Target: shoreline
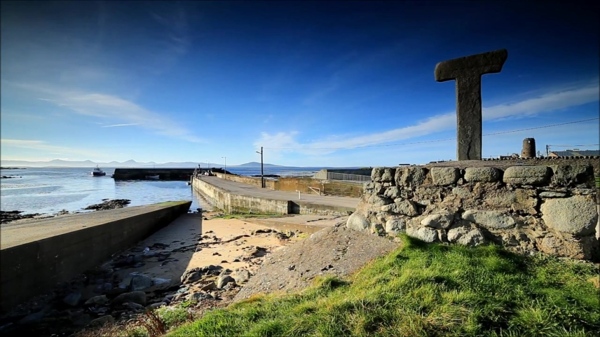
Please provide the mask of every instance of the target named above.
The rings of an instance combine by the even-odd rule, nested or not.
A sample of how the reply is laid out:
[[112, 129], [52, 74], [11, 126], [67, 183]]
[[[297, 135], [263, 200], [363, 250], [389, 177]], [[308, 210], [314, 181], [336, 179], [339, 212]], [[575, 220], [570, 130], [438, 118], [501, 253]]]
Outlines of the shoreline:
[[[201, 213], [186, 213], [171, 224], [130, 248], [115, 255], [96, 269], [79, 276], [50, 293], [31, 300], [19, 306], [0, 319], [0, 332], [9, 336], [19, 336], [23, 329], [35, 329], [38, 336], [50, 336], [57, 328], [46, 323], [53, 321], [69, 322], [57, 330], [77, 332], [104, 322], [112, 322], [117, 325], [126, 324], [149, 308], [177, 306], [183, 302], [193, 303], [194, 310], [201, 311], [230, 304], [245, 282], [252, 278], [267, 256], [292, 243], [303, 240], [312, 234], [291, 227], [306, 226], [313, 233], [343, 220], [335, 217], [311, 216], [260, 218], [255, 219], [225, 218], [222, 213], [207, 211]], [[127, 297], [129, 301], [119, 302], [121, 297]], [[286, 229], [278, 228], [286, 224]], [[269, 224], [260, 224], [266, 220]]]

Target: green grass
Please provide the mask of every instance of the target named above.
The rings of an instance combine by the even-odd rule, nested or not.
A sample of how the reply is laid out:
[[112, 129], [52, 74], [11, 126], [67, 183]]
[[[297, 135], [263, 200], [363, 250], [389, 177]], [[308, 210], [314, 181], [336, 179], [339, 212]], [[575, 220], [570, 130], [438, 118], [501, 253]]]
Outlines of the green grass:
[[600, 302], [598, 289], [589, 281], [598, 277], [598, 269], [590, 264], [571, 262], [545, 257], [526, 257], [515, 255], [495, 246], [485, 246], [474, 248], [424, 243], [403, 235], [404, 246], [398, 250], [374, 261], [347, 280], [328, 277], [318, 279], [311, 288], [293, 295], [260, 295], [222, 309], [209, 311], [199, 320], [187, 323], [171, 331], [167, 336], [442, 336], [595, 336], [600, 330]]

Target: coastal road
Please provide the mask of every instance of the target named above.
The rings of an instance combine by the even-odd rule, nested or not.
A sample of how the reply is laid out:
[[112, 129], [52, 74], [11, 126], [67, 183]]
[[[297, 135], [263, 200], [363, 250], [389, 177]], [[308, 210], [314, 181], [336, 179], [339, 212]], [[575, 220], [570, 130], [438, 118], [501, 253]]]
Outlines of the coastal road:
[[332, 196], [322, 196], [314, 194], [309, 194], [303, 193], [299, 194], [295, 192], [277, 191], [267, 189], [256, 186], [231, 181], [219, 178], [215, 176], [200, 176], [198, 178], [210, 184], [238, 195], [254, 197], [268, 199], [288, 201], [299, 201], [322, 205], [352, 208], [356, 208], [359, 202], [359, 198]]

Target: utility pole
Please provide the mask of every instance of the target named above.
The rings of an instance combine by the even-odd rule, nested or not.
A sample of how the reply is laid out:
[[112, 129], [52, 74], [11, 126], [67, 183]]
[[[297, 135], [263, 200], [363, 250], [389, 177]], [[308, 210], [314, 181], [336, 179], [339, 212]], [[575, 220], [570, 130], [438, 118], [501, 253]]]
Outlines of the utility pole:
[[263, 148], [262, 146], [260, 152], [258, 151], [255, 152], [258, 153], [261, 155], [261, 188], [265, 188], [264, 178], [263, 161]]
[[225, 173], [224, 171], [225, 175], [227, 173], [226, 168], [226, 155], [225, 157], [221, 157], [224, 158], [224, 169]]

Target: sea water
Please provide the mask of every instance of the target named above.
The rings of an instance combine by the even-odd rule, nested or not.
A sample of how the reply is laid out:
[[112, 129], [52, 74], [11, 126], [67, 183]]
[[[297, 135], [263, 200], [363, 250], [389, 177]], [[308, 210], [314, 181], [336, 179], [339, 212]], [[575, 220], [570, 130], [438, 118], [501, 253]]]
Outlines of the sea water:
[[[25, 214], [37, 213], [42, 214], [54, 214], [64, 210], [71, 212], [85, 212], [84, 208], [90, 205], [100, 203], [105, 199], [130, 199], [130, 206], [138, 206], [167, 201], [176, 201], [183, 200], [192, 202], [190, 210], [202, 208], [201, 199], [186, 181], [115, 180], [111, 176], [114, 172], [114, 168], [101, 168], [106, 172], [106, 176], [95, 177], [91, 175], [92, 168], [32, 168], [4, 169], [0, 170], [0, 175], [12, 177], [0, 179], [0, 211], [21, 211]], [[311, 175], [320, 168], [289, 168], [275, 171], [271, 168], [263, 174], [294, 175]], [[227, 168], [230, 172], [242, 175], [253, 175], [260, 174], [260, 169], [252, 168]]]

